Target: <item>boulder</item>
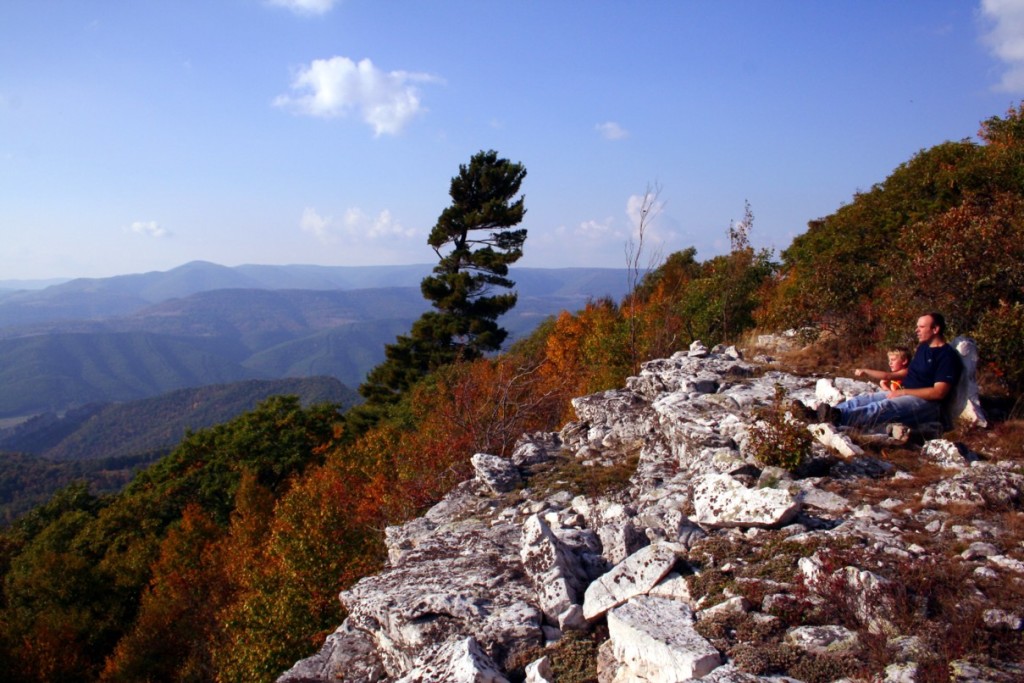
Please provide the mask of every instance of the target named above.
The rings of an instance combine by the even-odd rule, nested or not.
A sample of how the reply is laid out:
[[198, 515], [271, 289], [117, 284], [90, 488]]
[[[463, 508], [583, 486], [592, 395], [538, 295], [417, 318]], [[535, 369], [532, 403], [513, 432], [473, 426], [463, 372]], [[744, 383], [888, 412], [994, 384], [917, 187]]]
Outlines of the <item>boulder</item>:
[[493, 493], [502, 493], [510, 491], [520, 484], [521, 478], [517, 467], [511, 460], [490, 454], [479, 453], [472, 455], [471, 462], [478, 479], [484, 483]]
[[922, 457], [928, 459], [945, 468], [956, 469], [961, 469], [968, 465], [972, 459], [966, 447], [944, 439], [934, 439], [926, 442], [921, 450]]
[[836, 654], [850, 652], [856, 648], [859, 640], [857, 633], [839, 625], [829, 625], [825, 626], [805, 626], [794, 628], [788, 631], [785, 638], [786, 642], [802, 650], [816, 654]]
[[608, 628], [614, 656], [632, 675], [631, 680], [653, 683], [672, 683], [705, 676], [722, 663], [719, 651], [695, 631], [691, 610], [684, 604], [658, 597], [641, 596], [633, 599], [608, 613]]
[[623, 603], [634, 596], [646, 594], [673, 569], [677, 559], [676, 546], [659, 543], [641, 549], [614, 567], [609, 572], [590, 584], [585, 593], [583, 607], [584, 616], [589, 620], [595, 619], [614, 607]]
[[481, 649], [474, 637], [466, 637], [446, 644], [433, 655], [429, 661], [417, 666], [395, 682], [398, 683], [430, 683], [440, 681], [448, 683], [509, 683], [508, 679], [504, 676], [492, 660]]
[[528, 518], [523, 527], [520, 555], [524, 568], [533, 582], [540, 607], [549, 623], [557, 624], [560, 615], [577, 603], [581, 587], [587, 580], [586, 574], [574, 553], [555, 536], [547, 522], [537, 515], [533, 515]]
[[817, 380], [815, 387], [815, 395], [819, 402], [834, 406], [846, 399], [843, 393], [837, 389], [832, 380], [825, 378], [821, 378]]
[[531, 663], [525, 667], [525, 676], [524, 683], [554, 683], [554, 674], [551, 667], [549, 658], [545, 656]]
[[376, 644], [370, 635], [352, 628], [347, 619], [334, 633], [327, 637], [324, 644], [318, 653], [300, 661], [278, 678], [276, 683], [314, 683], [336, 680], [343, 675], [345, 680], [354, 683], [376, 683], [386, 678], [386, 673], [382, 663], [377, 655]]
[[695, 521], [702, 526], [708, 528], [739, 527], [777, 528], [791, 521], [799, 512], [802, 506], [799, 498], [788, 490], [767, 488], [757, 489], [748, 489], [729, 475], [711, 474], [697, 477], [693, 484], [693, 501], [696, 512]]
[[706, 358], [710, 353], [706, 345], [701, 340], [696, 340], [691, 343], [687, 356], [693, 358]]
[[854, 444], [848, 436], [838, 431], [833, 425], [827, 423], [809, 424], [808, 429], [812, 435], [823, 445], [844, 457], [849, 458], [862, 456], [865, 452], [858, 445]]
[[971, 467], [964, 469], [951, 477], [928, 486], [922, 496], [922, 503], [931, 506], [944, 505], [952, 503], [963, 503], [975, 505], [1014, 505], [1020, 502], [1024, 488], [1024, 476], [995, 465], [976, 463]]

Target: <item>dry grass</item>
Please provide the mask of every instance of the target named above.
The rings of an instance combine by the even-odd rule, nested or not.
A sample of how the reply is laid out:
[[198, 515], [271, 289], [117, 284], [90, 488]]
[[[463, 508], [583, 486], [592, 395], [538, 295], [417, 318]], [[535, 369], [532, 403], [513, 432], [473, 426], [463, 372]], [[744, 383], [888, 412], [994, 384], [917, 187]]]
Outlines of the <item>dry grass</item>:
[[520, 683], [525, 680], [525, 667], [540, 657], [548, 656], [555, 680], [561, 683], [596, 683], [598, 679], [596, 667], [598, 649], [603, 641], [607, 639], [607, 629], [600, 625], [591, 633], [587, 634], [576, 631], [569, 631], [559, 640], [544, 648], [536, 647], [518, 653], [505, 663], [509, 680], [513, 683]]
[[535, 474], [526, 476], [527, 485], [536, 490], [540, 496], [553, 491], [565, 490], [575, 495], [599, 496], [621, 491], [627, 488], [631, 477], [636, 471], [640, 455], [640, 446], [638, 444], [608, 465], [592, 464], [584, 464], [569, 453], [561, 453], [556, 456], [553, 463], [546, 465]]

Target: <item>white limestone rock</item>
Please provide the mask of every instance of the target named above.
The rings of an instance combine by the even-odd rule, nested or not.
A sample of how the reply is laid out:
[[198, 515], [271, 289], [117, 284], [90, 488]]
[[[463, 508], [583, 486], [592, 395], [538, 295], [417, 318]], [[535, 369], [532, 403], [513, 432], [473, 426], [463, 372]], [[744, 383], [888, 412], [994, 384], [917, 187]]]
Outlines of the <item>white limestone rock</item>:
[[869, 571], [862, 570], [856, 567], [848, 566], [833, 573], [833, 577], [839, 578], [839, 585], [845, 586], [845, 590], [853, 599], [853, 606], [857, 617], [873, 633], [890, 633], [893, 627], [889, 620], [893, 606], [891, 600], [895, 583]]
[[524, 671], [525, 675], [524, 683], [554, 683], [554, 674], [551, 667], [550, 660], [546, 655], [526, 666]]
[[561, 631], [577, 630], [582, 631], [589, 629], [589, 624], [583, 614], [582, 605], [574, 604], [568, 607], [565, 611], [559, 614], [557, 619], [558, 627]]
[[491, 491], [498, 494], [510, 491], [520, 484], [521, 478], [517, 467], [511, 460], [490, 454], [476, 453], [471, 457], [471, 463], [478, 479], [482, 481]]
[[709, 618], [722, 615], [729, 615], [744, 614], [750, 611], [752, 605], [744, 596], [735, 596], [706, 609], [700, 611], [701, 618]]
[[830, 625], [826, 626], [803, 626], [791, 629], [786, 634], [785, 638], [786, 642], [805, 651], [817, 654], [836, 654], [849, 652], [856, 648], [859, 640], [857, 633], [839, 625]]
[[692, 522], [682, 509], [689, 499], [689, 491], [684, 489], [674, 490], [672, 492], [648, 505], [645, 510], [634, 518], [634, 522], [651, 542], [661, 542], [680, 543], [688, 547], [704, 536], [705, 532]]
[[811, 507], [831, 513], [836, 514], [844, 513], [850, 511], [850, 501], [842, 496], [819, 488], [805, 480], [796, 482], [801, 500], [805, 507]]
[[701, 678], [722, 664], [719, 652], [694, 629], [692, 611], [682, 603], [652, 596], [638, 596], [608, 613], [609, 636], [615, 657], [633, 676], [632, 680], [653, 683], [674, 683], [692, 678]]
[[676, 572], [672, 572], [652, 588], [648, 593], [649, 596], [661, 597], [682, 602], [693, 608], [695, 601], [691, 593], [689, 582], [686, 577]]
[[[707, 449], [730, 448], [736, 447], [732, 438], [723, 434], [719, 428], [720, 419], [709, 413], [706, 406], [697, 408], [687, 394], [679, 393], [661, 395], [650, 405], [657, 417], [657, 425], [667, 442], [681, 469], [689, 470], [693, 469], [711, 471], [713, 467], [699, 456]], [[722, 415], [726, 413], [725, 409], [718, 408]]]
[[511, 461], [518, 467], [524, 467], [539, 464], [551, 460], [562, 444], [556, 434], [546, 433], [536, 433], [522, 436], [517, 443], [510, 457]]
[[717, 344], [712, 348], [711, 353], [723, 357], [734, 360], [743, 360], [743, 354], [736, 346], [732, 345]]
[[930, 460], [942, 467], [950, 469], [962, 469], [968, 465], [972, 459], [968, 450], [960, 445], [945, 439], [934, 439], [926, 442], [921, 450], [921, 456]]
[[550, 623], [558, 623], [559, 615], [578, 602], [579, 592], [587, 577], [574, 553], [557, 538], [546, 521], [537, 515], [531, 515], [524, 524], [521, 545], [520, 558], [527, 573], [533, 582], [540, 608]]
[[601, 555], [609, 566], [617, 564], [637, 550], [647, 545], [649, 541], [647, 537], [634, 521], [635, 509], [617, 502], [601, 499], [593, 499], [578, 495], [572, 502], [572, 508], [586, 520], [588, 526], [595, 531], [601, 546]]
[[819, 402], [834, 406], [845, 400], [845, 396], [835, 386], [832, 380], [825, 378], [821, 378], [816, 382], [815, 389], [815, 396]]
[[620, 605], [634, 596], [646, 594], [663, 578], [672, 570], [677, 560], [677, 547], [669, 544], [658, 543], [641, 549], [614, 567], [607, 573], [596, 580], [586, 589], [583, 605], [584, 616], [589, 620], [595, 619], [614, 607]]
[[[714, 526], [740, 527], [721, 534], [739, 543], [760, 543], [761, 527], [789, 523], [802, 503], [815, 513], [785, 529], [792, 542], [853, 541], [885, 557], [913, 552], [928, 559], [931, 548], [914, 550], [905, 538], [909, 514], [937, 535], [952, 535], [963, 548], [973, 542], [992, 541], [991, 547], [970, 546], [962, 559], [973, 562], [971, 578], [1013, 581], [1024, 575], [1024, 563], [1011, 556], [1016, 549], [981, 518], [955, 525], [939, 512], [909, 513], [897, 502], [865, 507], [824, 490], [827, 478], [784, 481], [768, 472], [778, 488], [747, 489], [736, 478], [752, 483], [757, 473], [739, 455], [755, 407], [770, 405], [778, 383], [792, 400], [814, 402], [815, 381], [768, 369], [754, 374], [752, 366], [718, 348], [703, 357], [690, 357], [688, 350], [646, 364], [625, 388], [575, 400], [579, 422], [569, 423], [557, 434], [525, 435], [514, 448], [511, 464], [539, 474], [557, 454], [579, 452], [599, 466], [638, 452], [641, 457], [626, 491], [610, 492], [603, 498], [572, 498], [567, 490], [524, 489], [519, 496], [493, 495], [510, 484], [490, 477], [488, 469], [457, 486], [422, 517], [385, 531], [390, 568], [359, 582], [340, 596], [349, 617], [318, 654], [298, 664], [281, 680], [290, 683], [329, 683], [341, 672], [352, 681], [503, 680], [501, 672], [486, 665], [488, 654], [501, 667], [572, 629], [587, 629], [604, 612], [620, 637], [599, 648], [599, 676], [602, 683], [701, 679], [715, 683], [745, 683], [765, 680], [710, 661], [696, 667], [693, 652], [675, 644], [677, 621], [692, 627], [687, 606], [693, 602], [681, 556], [692, 539]], [[813, 600], [825, 599], [844, 585], [857, 617], [876, 632], [892, 633], [886, 598], [898, 587], [878, 584], [878, 577], [854, 567], [826, 571], [816, 557], [799, 560]], [[1010, 466], [975, 462], [927, 489], [923, 505], [973, 500], [1004, 508], [1018, 507], [1024, 490], [1024, 478]], [[882, 465], [863, 457], [842, 463], [823, 458], [831, 476], [849, 478], [884, 475]], [[1009, 605], [990, 604], [989, 628], [1014, 628], [1020, 612]], [[794, 585], [771, 585], [760, 607], [765, 613], [793, 598]], [[841, 378], [832, 385], [847, 397], [872, 389], [871, 385]], [[687, 650], [692, 671], [671, 673], [678, 650]], [[719, 501], [697, 500], [716, 479], [723, 493]], [[773, 514], [745, 510], [763, 504], [765, 496], [776, 496]], [[537, 681], [549, 680], [537, 662]]]
[[848, 436], [838, 431], [833, 425], [827, 423], [809, 424], [808, 429], [812, 435], [823, 445], [844, 457], [849, 458], [862, 456], [865, 452], [858, 445], [854, 444]]
[[[580, 422], [586, 426], [586, 433], [595, 428], [604, 428], [605, 433], [613, 433], [623, 443], [643, 437], [653, 431], [652, 416], [648, 404], [643, 397], [632, 391], [624, 390], [610, 390], [601, 393], [575, 398], [571, 402]], [[562, 430], [562, 441], [574, 448], [578, 446], [579, 436], [573, 442], [572, 435]]]
[[693, 501], [696, 513], [694, 521], [706, 528], [747, 527], [772, 528], [781, 527], [793, 519], [801, 509], [802, 505], [798, 497], [791, 492], [780, 489], [748, 489], [729, 475], [710, 474], [697, 477], [693, 484]]
[[719, 667], [702, 677], [689, 679], [683, 683], [725, 683], [802, 683], [785, 677], [763, 677], [737, 670], [730, 662]]
[[972, 542], [961, 554], [962, 559], [969, 561], [986, 558], [1000, 554], [999, 549], [990, 542]]
[[954, 683], [1020, 683], [1024, 678], [1024, 666], [1018, 663], [1010, 662], [1000, 662], [988, 661], [994, 666], [988, 666], [964, 659], [950, 662], [949, 667], [949, 682]]
[[880, 683], [918, 683], [919, 679], [919, 665], [913, 662], [908, 662], [904, 663], [894, 663], [887, 666], [884, 672], [884, 677]]
[[983, 622], [988, 628], [993, 629], [1022, 630], [1024, 627], [1024, 619], [1019, 615], [1000, 609], [987, 609], [983, 614]]
[[508, 679], [504, 676], [492, 660], [481, 649], [475, 638], [467, 637], [447, 644], [437, 652], [430, 661], [419, 665], [397, 680], [396, 683], [431, 683], [441, 681], [448, 683], [509, 683]]
[[[371, 636], [389, 678], [398, 678], [425, 662], [434, 662], [433, 655], [447, 643], [471, 636], [489, 647], [512, 653], [543, 644], [542, 613], [536, 608], [536, 591], [519, 558], [508, 550], [519, 547], [523, 531], [520, 524], [494, 523], [472, 515], [443, 521], [436, 518], [426, 527], [414, 522], [403, 527], [418, 529], [421, 535], [409, 540], [410, 549], [405, 550], [400, 564], [362, 579], [339, 596], [352, 627]], [[454, 508], [465, 514], [485, 499], [470, 497]]]
[[386, 678], [386, 673], [383, 665], [378, 656], [373, 639], [367, 634], [351, 627], [347, 619], [333, 634], [329, 635], [318, 653], [300, 661], [278, 678], [276, 683], [302, 683], [337, 680], [342, 673], [345, 680], [354, 683], [376, 683]]
[[1024, 562], [1004, 555], [994, 555], [987, 558], [988, 562], [1004, 570], [1020, 574], [1024, 574]]
[[687, 356], [691, 358], [706, 358], [710, 353], [706, 345], [701, 340], [696, 340], [691, 343]]
[[1024, 495], [1024, 476], [990, 464], [975, 463], [972, 467], [963, 470], [948, 478], [927, 487], [922, 496], [922, 504], [929, 506], [938, 506], [954, 503], [964, 503], [976, 505], [1012, 505]]

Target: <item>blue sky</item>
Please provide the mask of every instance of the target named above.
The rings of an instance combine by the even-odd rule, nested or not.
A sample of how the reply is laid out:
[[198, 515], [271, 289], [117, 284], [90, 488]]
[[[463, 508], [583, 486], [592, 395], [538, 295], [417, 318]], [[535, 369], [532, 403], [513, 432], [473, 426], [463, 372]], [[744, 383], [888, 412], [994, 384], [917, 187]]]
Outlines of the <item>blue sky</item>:
[[167, 269], [198, 259], [222, 263], [354, 265], [433, 262], [425, 237], [447, 204], [449, 179], [479, 150], [492, 149], [527, 166], [525, 267], [625, 266], [624, 246], [635, 228], [636, 196], [657, 185], [661, 207], [645, 238], [652, 255], [695, 246], [703, 259], [724, 251], [730, 221], [742, 219], [746, 200], [754, 211], [753, 244], [781, 250], [814, 219], [831, 213], [925, 147], [975, 135], [980, 121], [1018, 104], [1024, 94], [1024, 0], [821, 1], [433, 1], [345, 0], [2, 0], [0, 9], [0, 279], [99, 276]]

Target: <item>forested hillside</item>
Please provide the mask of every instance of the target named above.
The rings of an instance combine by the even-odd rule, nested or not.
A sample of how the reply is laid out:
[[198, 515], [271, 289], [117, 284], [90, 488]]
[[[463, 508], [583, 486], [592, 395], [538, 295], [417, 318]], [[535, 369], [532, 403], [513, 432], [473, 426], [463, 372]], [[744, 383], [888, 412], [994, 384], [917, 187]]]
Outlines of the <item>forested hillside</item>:
[[[1024, 381], [1024, 137], [1024, 109], [984, 122], [979, 143], [963, 140], [923, 151], [831, 215], [811, 221], [808, 230], [779, 256], [751, 248], [754, 211], [727, 228], [731, 252], [701, 262], [693, 249], [672, 254], [621, 301], [605, 298], [551, 319], [499, 355], [444, 363], [391, 377], [414, 378], [368, 420], [353, 422], [330, 407], [302, 408], [290, 399], [273, 399], [235, 420], [194, 434], [115, 496], [97, 497], [76, 486], [65, 490], [0, 535], [0, 569], [4, 573], [0, 635], [0, 662], [11, 681], [95, 680], [268, 681], [311, 652], [341, 620], [337, 592], [382, 564], [382, 529], [420, 512], [471, 473], [469, 457], [477, 452], [507, 455], [523, 432], [556, 430], [572, 413], [570, 398], [618, 386], [647, 359], [670, 355], [699, 338], [707, 344], [743, 341], [754, 328], [803, 327], [833, 368], [876, 353], [888, 339], [906, 340], [920, 311], [945, 310], [955, 332], [977, 335], [992, 389], [1016, 399]], [[391, 356], [397, 364], [412, 357], [429, 335], [413, 336]]]
[[[409, 286], [412, 275], [426, 270], [418, 266], [386, 268], [242, 267], [233, 269], [195, 262], [166, 273], [153, 273], [96, 280], [77, 280], [39, 291], [23, 292], [0, 301], [0, 418], [26, 416], [47, 411], [61, 411], [94, 402], [135, 400], [186, 387], [243, 380], [327, 375], [349, 386], [357, 386], [384, 355], [384, 345], [406, 329], [427, 308], [418, 287]], [[591, 298], [626, 291], [625, 269], [582, 268], [578, 269], [524, 269], [520, 286], [520, 306], [503, 318], [503, 324], [515, 337], [528, 334], [545, 318], [565, 308], [576, 308]], [[380, 286], [380, 279], [389, 277], [400, 286]], [[310, 289], [268, 289], [303, 284]], [[378, 286], [339, 289], [367, 282]], [[222, 288], [245, 284], [262, 288]]]
[[295, 395], [304, 407], [329, 402], [344, 410], [358, 401], [355, 392], [329, 376], [262, 381], [257, 380], [184, 389], [156, 397], [123, 403], [91, 404], [59, 416], [53, 413], [42, 414], [14, 428], [0, 431], [0, 522], [7, 524], [24, 512], [44, 502], [57, 490], [77, 481], [87, 482], [94, 493], [111, 494], [121, 489], [138, 470], [170, 452], [190, 432], [227, 422], [248, 411], [273, 395]]

